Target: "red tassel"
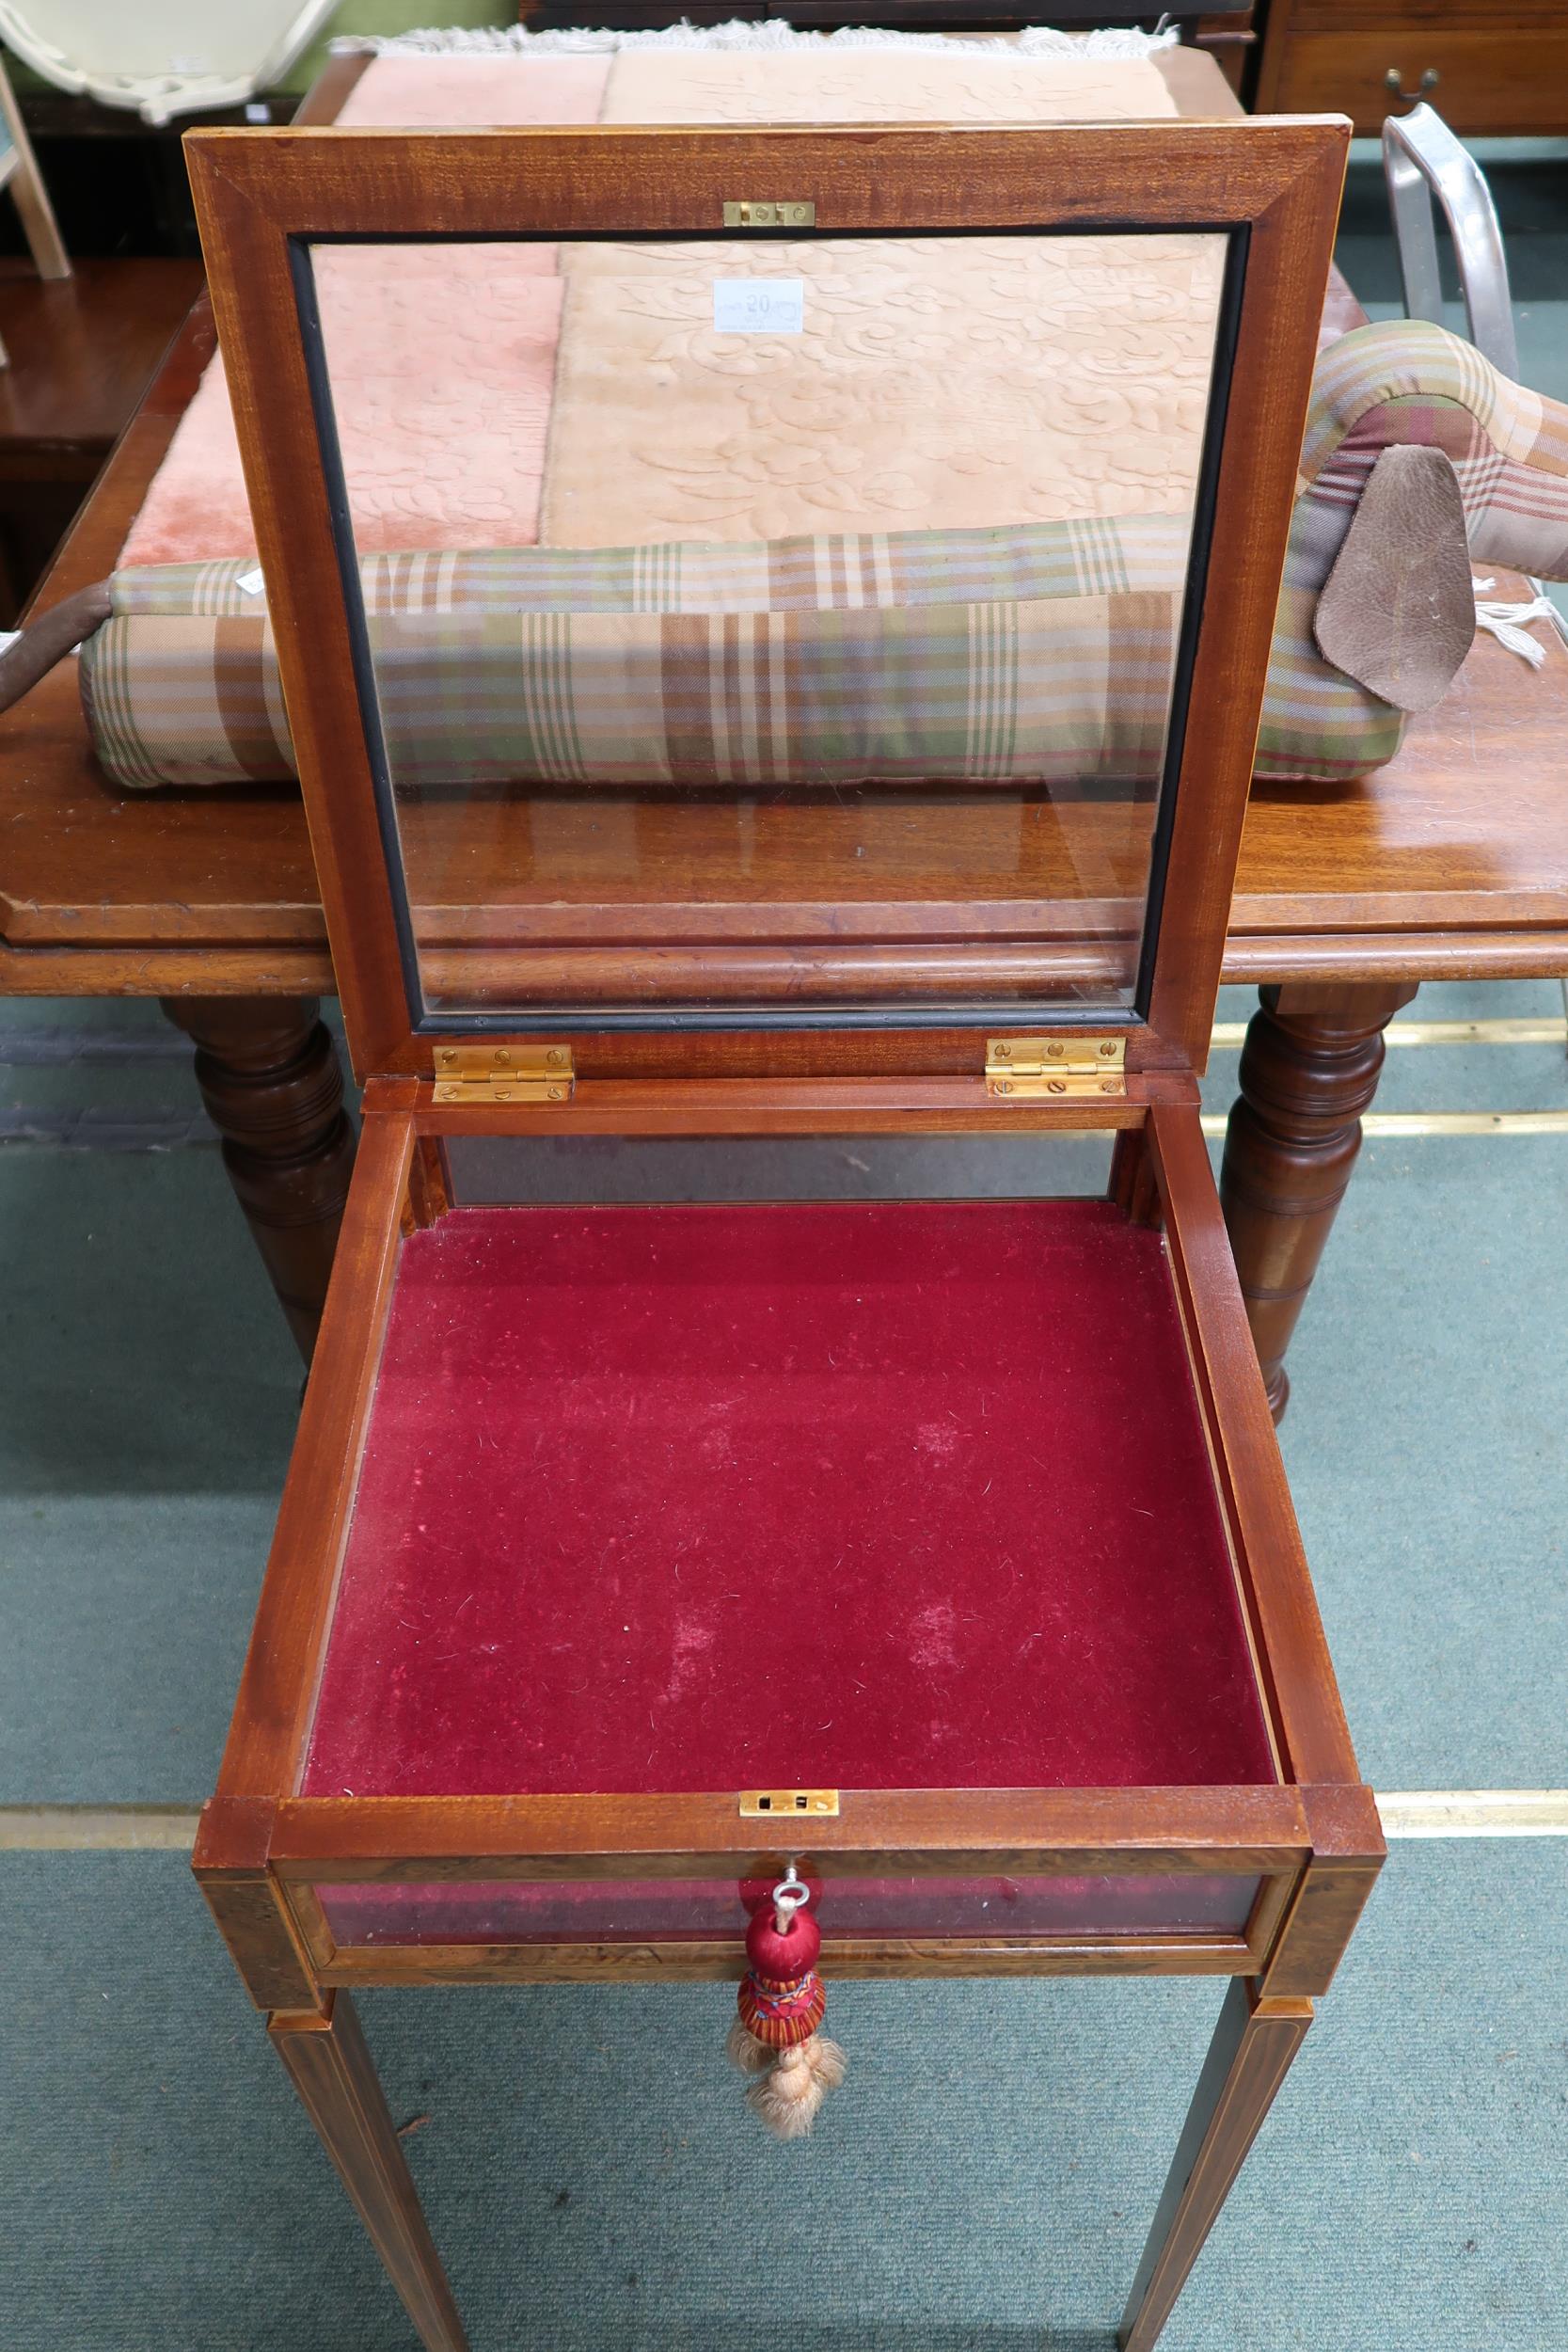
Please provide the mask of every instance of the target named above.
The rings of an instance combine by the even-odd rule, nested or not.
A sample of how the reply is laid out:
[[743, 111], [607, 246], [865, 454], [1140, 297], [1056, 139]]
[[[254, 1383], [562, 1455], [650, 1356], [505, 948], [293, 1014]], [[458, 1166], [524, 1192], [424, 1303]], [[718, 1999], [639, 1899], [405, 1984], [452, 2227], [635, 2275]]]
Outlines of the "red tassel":
[[816, 1921], [805, 1909], [810, 1894], [791, 1865], [785, 1878], [773, 1889], [771, 1903], [754, 1913], [745, 1938], [749, 1967], [737, 1993], [737, 2014], [726, 2045], [733, 2064], [756, 2077], [746, 2093], [753, 2111], [778, 2137], [792, 2138], [809, 2133], [826, 2092], [843, 2082], [847, 2062], [838, 2045], [819, 2033], [826, 2004], [825, 1988], [816, 1968], [822, 1938]]

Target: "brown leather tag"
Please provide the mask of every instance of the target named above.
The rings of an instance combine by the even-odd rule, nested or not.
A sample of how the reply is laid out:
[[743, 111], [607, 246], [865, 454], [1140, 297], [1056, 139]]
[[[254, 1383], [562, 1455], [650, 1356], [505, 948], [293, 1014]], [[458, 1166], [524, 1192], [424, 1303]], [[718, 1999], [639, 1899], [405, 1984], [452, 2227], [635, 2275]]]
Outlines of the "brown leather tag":
[[1320, 596], [1313, 626], [1317, 644], [1326, 659], [1381, 698], [1407, 713], [1424, 710], [1442, 699], [1470, 647], [1477, 627], [1463, 499], [1453, 466], [1444, 452], [1425, 446], [1398, 445], [1386, 449], [1375, 462], [1342, 548]]

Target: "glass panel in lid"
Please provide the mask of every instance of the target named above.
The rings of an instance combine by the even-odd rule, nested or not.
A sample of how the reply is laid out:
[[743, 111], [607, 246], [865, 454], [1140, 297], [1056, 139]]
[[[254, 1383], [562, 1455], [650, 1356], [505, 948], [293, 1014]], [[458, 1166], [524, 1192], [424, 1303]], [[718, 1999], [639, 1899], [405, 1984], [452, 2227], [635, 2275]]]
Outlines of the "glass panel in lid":
[[1223, 232], [1117, 231], [311, 245], [305, 307], [319, 322], [323, 461], [344, 486], [344, 574], [361, 640], [360, 694], [402, 918], [413, 1015], [434, 1029], [540, 1020], [816, 1022], [1130, 1015], [1134, 1009], [1179, 742], [1195, 580], [1207, 547], [1203, 494], [1228, 241]]

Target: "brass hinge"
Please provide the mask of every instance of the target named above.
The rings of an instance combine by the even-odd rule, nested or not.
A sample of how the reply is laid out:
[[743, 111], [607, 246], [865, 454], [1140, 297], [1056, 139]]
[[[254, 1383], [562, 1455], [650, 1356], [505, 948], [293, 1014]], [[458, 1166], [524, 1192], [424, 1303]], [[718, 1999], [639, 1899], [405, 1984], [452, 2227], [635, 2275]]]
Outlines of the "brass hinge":
[[435, 1055], [435, 1101], [448, 1104], [518, 1102], [565, 1102], [573, 1096], [575, 1081], [571, 1046], [532, 1044], [524, 1046], [439, 1046]]
[[987, 1041], [986, 1091], [993, 1097], [1022, 1100], [1086, 1095], [1125, 1096], [1125, 1039], [1124, 1035], [1057, 1039], [1038, 1038], [993, 1039]]

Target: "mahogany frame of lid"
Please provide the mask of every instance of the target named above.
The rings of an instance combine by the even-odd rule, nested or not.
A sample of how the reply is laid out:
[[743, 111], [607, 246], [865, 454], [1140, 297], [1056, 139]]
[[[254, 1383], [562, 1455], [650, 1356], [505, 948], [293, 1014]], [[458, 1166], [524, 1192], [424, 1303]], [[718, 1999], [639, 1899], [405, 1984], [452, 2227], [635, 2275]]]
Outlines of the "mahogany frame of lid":
[[[1231, 240], [1228, 407], [1244, 428], [1212, 432], [1212, 517], [1177, 790], [1169, 812], [1146, 1024], [1132, 1024], [1128, 1051], [1133, 1067], [1198, 1069], [1207, 1052], [1348, 135], [1339, 118], [1013, 128], [591, 129], [463, 133], [193, 131], [185, 142], [348, 1034], [359, 1073], [430, 1075], [439, 1024], [412, 1025], [395, 895], [356, 689], [356, 657], [296, 294], [294, 256], [310, 238], [721, 235], [724, 201], [743, 187], [810, 189], [819, 231], [857, 233], [1178, 230], [1227, 233]], [[901, 1029], [895, 1003], [880, 1026], [752, 1027], [701, 1031], [673, 1009], [641, 1029], [555, 1020], [587, 1074], [977, 1071], [995, 1015], [933, 1027], [929, 1011]], [[531, 1041], [521, 1024], [484, 1034], [496, 1045]], [[985, 948], [966, 942], [967, 961], [983, 973]]]

